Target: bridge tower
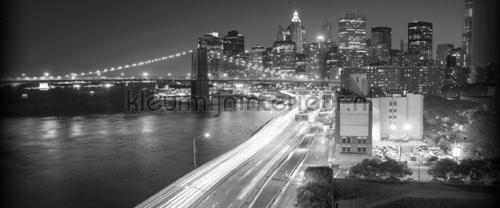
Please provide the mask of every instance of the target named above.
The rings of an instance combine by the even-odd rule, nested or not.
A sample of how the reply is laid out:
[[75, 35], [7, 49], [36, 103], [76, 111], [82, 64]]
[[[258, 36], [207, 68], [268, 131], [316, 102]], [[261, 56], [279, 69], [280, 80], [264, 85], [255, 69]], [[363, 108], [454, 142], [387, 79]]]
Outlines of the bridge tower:
[[[199, 48], [194, 52], [192, 54], [192, 66], [191, 79], [192, 77], [191, 86], [191, 95], [192, 101], [194, 98], [194, 103], [195, 110], [199, 111], [200, 101], [204, 101], [204, 107], [206, 107], [209, 100], [209, 90], [208, 69], [208, 65], [207, 48]], [[206, 108], [203, 109], [206, 110]]]

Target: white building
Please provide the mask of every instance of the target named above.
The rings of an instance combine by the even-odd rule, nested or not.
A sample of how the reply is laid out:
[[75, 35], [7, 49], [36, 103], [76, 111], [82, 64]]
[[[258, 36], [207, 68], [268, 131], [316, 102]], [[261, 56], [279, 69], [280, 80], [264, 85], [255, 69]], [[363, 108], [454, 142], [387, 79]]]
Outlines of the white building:
[[389, 139], [413, 139], [422, 140], [423, 130], [423, 95], [419, 94], [413, 94], [409, 93], [403, 97], [387, 97], [371, 98], [372, 106], [372, 132], [373, 146], [379, 146], [380, 142]]
[[[346, 155], [344, 154], [357, 155], [357, 158], [350, 158], [359, 160], [371, 156], [372, 145], [371, 130], [371, 105], [370, 101], [363, 99], [363, 98], [351, 95], [338, 95], [337, 103], [336, 120], [335, 124], [336, 126], [336, 141], [335, 154]], [[337, 156], [336, 159], [348, 159], [344, 156]]]

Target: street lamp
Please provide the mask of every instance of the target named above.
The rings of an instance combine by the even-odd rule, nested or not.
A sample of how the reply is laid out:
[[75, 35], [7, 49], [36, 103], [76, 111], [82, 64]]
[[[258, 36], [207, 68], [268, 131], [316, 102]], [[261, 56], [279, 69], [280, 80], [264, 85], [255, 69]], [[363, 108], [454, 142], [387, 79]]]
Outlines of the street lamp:
[[205, 133], [202, 135], [200, 135], [196, 137], [193, 137], [193, 165], [195, 170], [197, 168], [196, 155], [197, 151], [196, 146], [196, 139], [203, 138], [203, 137], [205, 138], [209, 138], [210, 136], [210, 134], [209, 133]]

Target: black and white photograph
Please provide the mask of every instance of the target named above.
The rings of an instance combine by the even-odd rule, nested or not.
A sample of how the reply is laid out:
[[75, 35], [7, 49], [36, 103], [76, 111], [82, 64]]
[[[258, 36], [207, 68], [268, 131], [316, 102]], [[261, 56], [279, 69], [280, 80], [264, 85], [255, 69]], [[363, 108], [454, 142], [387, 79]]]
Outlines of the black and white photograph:
[[1, 207], [14, 208], [37, 207], [46, 208], [406, 208], [491, 208], [500, 206], [500, 185], [499, 84], [499, 2], [494, 0], [45, 0], [4, 0], [1, 7], [0, 140]]

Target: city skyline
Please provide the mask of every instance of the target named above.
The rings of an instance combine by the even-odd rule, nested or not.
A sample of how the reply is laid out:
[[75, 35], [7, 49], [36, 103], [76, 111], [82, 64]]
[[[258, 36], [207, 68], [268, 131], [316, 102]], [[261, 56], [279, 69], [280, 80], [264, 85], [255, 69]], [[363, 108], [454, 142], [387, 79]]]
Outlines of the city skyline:
[[4, 3], [0, 23], [4, 32], [2, 56], [4, 65], [0, 73], [0, 93], [4, 99], [0, 106], [0, 163], [2, 170], [3, 204], [7, 207], [108, 207], [167, 208], [190, 207], [232, 208], [422, 207], [496, 207], [500, 202], [494, 193], [500, 193], [500, 143], [496, 126], [499, 122], [498, 71], [498, 0], [267, 0], [82, 0], [12, 0]]
[[[392, 45], [397, 46], [401, 38], [407, 39], [407, 25], [409, 21], [417, 20], [428, 21], [434, 23], [433, 50], [437, 44], [448, 43], [461, 47], [463, 28], [463, 2], [442, 0], [437, 2], [386, 1], [377, 3], [358, 1], [351, 2], [343, 1], [316, 1], [312, 4], [290, 1], [275, 1], [265, 4], [258, 2], [254, 5], [244, 2], [228, 6], [229, 1], [220, 1], [211, 3], [188, 1], [187, 3], [175, 2], [143, 4], [130, 2], [121, 2], [117, 4], [97, 2], [60, 3], [50, 6], [40, 5], [36, 2], [23, 2], [10, 4], [10, 13], [3, 18], [3, 27], [9, 28], [6, 40], [9, 51], [4, 57], [9, 67], [3, 72], [4, 76], [17, 76], [21, 73], [39, 76], [44, 72], [59, 74], [88, 71], [93, 69], [126, 63], [164, 55], [194, 48], [197, 38], [205, 33], [215, 31], [224, 34], [231, 30], [237, 30], [245, 36], [245, 46], [247, 50], [256, 45], [269, 47], [275, 39], [275, 32], [278, 25], [287, 25], [290, 21], [295, 8], [297, 9], [306, 30], [307, 41], [312, 43], [327, 20], [333, 27], [334, 41], [338, 42], [338, 19], [345, 13], [355, 10], [367, 16], [367, 38], [370, 34], [370, 28], [380, 26], [392, 27]], [[188, 61], [184, 60], [142, 68], [155, 74], [169, 69], [174, 74], [183, 74], [190, 71]], [[222, 8], [230, 13], [218, 14], [216, 8]], [[426, 9], [425, 4], [433, 4], [432, 10]], [[394, 12], [390, 14], [382, 13], [387, 9]], [[197, 9], [205, 6], [205, 10]], [[181, 18], [185, 21], [175, 21]]]

